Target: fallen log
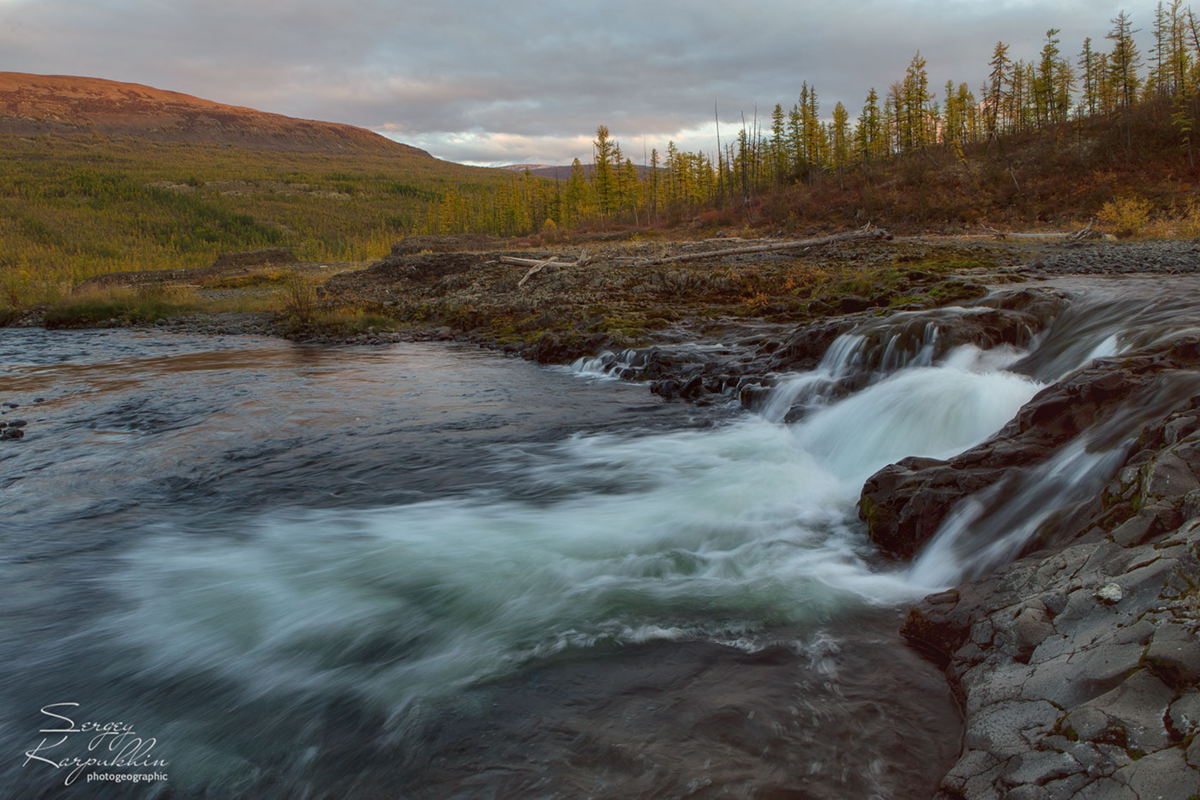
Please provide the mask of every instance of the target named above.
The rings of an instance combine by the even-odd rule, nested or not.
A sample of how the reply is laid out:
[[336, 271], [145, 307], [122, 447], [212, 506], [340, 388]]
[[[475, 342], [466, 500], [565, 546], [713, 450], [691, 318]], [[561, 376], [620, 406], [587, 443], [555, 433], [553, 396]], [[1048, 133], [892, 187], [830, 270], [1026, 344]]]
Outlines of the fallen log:
[[558, 266], [579, 267], [589, 265], [592, 260], [588, 255], [586, 251], [583, 251], [575, 262], [557, 262], [558, 256], [553, 256], [548, 259], [532, 259], [509, 256], [501, 256], [496, 260], [500, 263], [521, 266], [537, 267], [552, 263]]
[[1102, 234], [1093, 228], [1093, 223], [1089, 222], [1085, 228], [1074, 232], [1002, 232], [981, 223], [981, 227], [996, 239], [1024, 239], [1047, 240], [1063, 240], [1071, 242], [1103, 238]]
[[719, 257], [810, 248], [841, 242], [892, 239], [891, 235], [882, 229], [872, 228], [869, 224], [860, 230], [810, 239], [701, 252], [637, 261], [633, 266], [646, 266]]

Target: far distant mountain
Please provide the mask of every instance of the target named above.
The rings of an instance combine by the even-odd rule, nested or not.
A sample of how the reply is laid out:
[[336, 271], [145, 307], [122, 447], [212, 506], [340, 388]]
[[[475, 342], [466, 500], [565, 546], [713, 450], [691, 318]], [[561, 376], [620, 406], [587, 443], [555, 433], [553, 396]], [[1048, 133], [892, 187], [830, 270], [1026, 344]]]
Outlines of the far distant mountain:
[[560, 167], [554, 167], [553, 165], [537, 164], [516, 164], [514, 165], [508, 165], [499, 167], [499, 169], [518, 172], [522, 172], [528, 170], [536, 174], [540, 170], [546, 170], [563, 169]]
[[361, 128], [337, 123], [298, 119], [243, 107], [231, 106], [183, 94], [130, 83], [83, 77], [0, 72], [0, 132], [24, 135], [93, 133], [192, 144], [221, 144], [279, 152], [413, 156], [432, 158], [428, 153]]
[[[571, 165], [558, 166], [538, 164], [519, 164], [504, 166], [498, 168], [522, 173], [528, 169], [532, 175], [539, 177], [563, 180], [569, 179], [572, 169]], [[635, 165], [640, 177], [644, 178], [653, 172], [649, 166]], [[585, 176], [590, 178], [594, 170], [594, 164], [583, 165]]]

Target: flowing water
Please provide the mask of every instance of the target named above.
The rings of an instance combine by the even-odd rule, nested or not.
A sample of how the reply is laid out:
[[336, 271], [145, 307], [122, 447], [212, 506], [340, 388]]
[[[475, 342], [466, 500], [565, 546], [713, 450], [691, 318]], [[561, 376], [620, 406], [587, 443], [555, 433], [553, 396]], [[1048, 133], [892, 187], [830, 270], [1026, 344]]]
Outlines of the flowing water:
[[[905, 647], [897, 634], [905, 603], [954, 582], [976, 566], [961, 546], [979, 527], [961, 510], [911, 570], [876, 557], [854, 513], [863, 480], [905, 454], [948, 457], [994, 434], [1039, 388], [1092, 357], [1132, 348], [1193, 323], [1179, 308], [1134, 321], [1127, 286], [1095, 290], [1023, 350], [962, 347], [935, 358], [929, 346], [937, 326], [864, 355], [861, 331], [842, 337], [815, 372], [785, 378], [762, 414], [660, 402], [641, 386], [526, 363], [459, 346], [316, 347], [250, 337], [207, 338], [139, 332], [0, 331], [0, 400], [21, 404], [0, 419], [28, 419], [28, 437], [1, 447], [0, 746], [12, 755], [0, 769], [0, 793], [56, 796], [69, 772], [25, 755], [90, 757], [86, 733], [38, 733], [62, 720], [128, 723], [154, 744], [169, 780], [151, 785], [93, 781], [85, 796], [509, 796], [759, 796], [792, 789], [813, 797], [927, 797], [958, 753], [958, 715], [942, 676]], [[1088, 486], [1113, 460], [1082, 445], [1052, 464], [1071, 486]], [[818, 389], [866, 366], [865, 387], [844, 397]], [[781, 422], [798, 405], [799, 422]]]

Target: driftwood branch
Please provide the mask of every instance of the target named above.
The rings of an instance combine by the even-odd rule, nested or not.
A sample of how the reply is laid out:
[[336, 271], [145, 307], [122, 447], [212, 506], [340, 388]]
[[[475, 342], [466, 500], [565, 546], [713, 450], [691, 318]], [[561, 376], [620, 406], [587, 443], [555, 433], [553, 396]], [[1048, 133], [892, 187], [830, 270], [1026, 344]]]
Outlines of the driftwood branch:
[[1007, 238], [1007, 234], [996, 229], [988, 224], [984, 221], [980, 221], [980, 226], [983, 230], [998, 240], [1003, 240]]
[[1013, 239], [1064, 240], [1070, 242], [1077, 242], [1092, 239], [1102, 238], [1102, 234], [1093, 228], [1094, 220], [1084, 228], [1071, 233], [1057, 232], [1002, 232], [992, 227], [985, 222], [981, 222], [980, 227], [988, 234], [998, 239]]
[[585, 249], [580, 254], [575, 262], [571, 263], [557, 262], [558, 256], [553, 256], [544, 260], [527, 259], [509, 256], [502, 256], [497, 260], [501, 263], [531, 267], [518, 282], [517, 286], [520, 290], [530, 278], [540, 272], [545, 267], [550, 265], [568, 267], [581, 267], [590, 264], [592, 260]]
[[1095, 218], [1092, 218], [1086, 227], [1067, 236], [1067, 241], [1077, 242], [1092, 239], [1098, 239], [1103, 237], [1103, 234], [1094, 229]]
[[[531, 269], [518, 281], [517, 287], [522, 288], [527, 281], [534, 275], [541, 271], [544, 267], [555, 262], [557, 257], [552, 257], [548, 259], [540, 262], [535, 262]], [[501, 257], [501, 262], [505, 261], [505, 257]], [[522, 261], [529, 261], [525, 259], [519, 259]]]
[[811, 248], [839, 242], [891, 239], [891, 235], [882, 229], [872, 228], [869, 224], [860, 230], [811, 239], [702, 252], [638, 261], [634, 266], [646, 266], [677, 262], [738, 255]]
[[540, 265], [544, 266], [548, 264], [553, 263], [559, 266], [585, 266], [591, 263], [592, 260], [585, 250], [583, 251], [575, 262], [570, 263], [566, 262], [557, 262], [558, 256], [554, 256], [547, 259], [532, 259], [509, 256], [501, 256], [496, 260], [500, 263], [521, 266], [528, 266], [535, 267]]

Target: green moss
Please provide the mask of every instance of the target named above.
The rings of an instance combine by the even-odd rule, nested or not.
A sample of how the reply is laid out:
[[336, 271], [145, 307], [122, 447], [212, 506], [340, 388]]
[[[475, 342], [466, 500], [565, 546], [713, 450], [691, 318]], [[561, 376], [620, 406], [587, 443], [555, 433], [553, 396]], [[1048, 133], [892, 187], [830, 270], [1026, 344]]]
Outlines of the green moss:
[[878, 506], [872, 498], [868, 495], [864, 494], [861, 498], [858, 508], [860, 517], [866, 522], [867, 528], [869, 533], [873, 531], [876, 526], [877, 518]]

